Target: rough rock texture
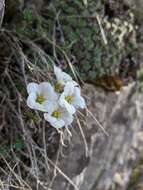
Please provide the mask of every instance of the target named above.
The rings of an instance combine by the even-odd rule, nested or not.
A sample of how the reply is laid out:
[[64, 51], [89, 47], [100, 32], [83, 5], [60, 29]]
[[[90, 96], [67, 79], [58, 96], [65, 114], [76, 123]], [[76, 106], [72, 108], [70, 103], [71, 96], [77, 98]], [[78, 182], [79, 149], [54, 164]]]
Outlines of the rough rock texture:
[[4, 14], [5, 0], [0, 0], [0, 29], [2, 24]]
[[[118, 190], [125, 190], [131, 173], [134, 161], [138, 159], [143, 150], [143, 120], [142, 116], [143, 112], [142, 107], [142, 96], [136, 92], [136, 84], [132, 84], [122, 90], [120, 94], [112, 93], [108, 93], [91, 85], [86, 84], [83, 91], [88, 97], [88, 107], [94, 115], [102, 124], [110, 136], [105, 135], [101, 129], [96, 125], [94, 119], [90, 115], [86, 117], [87, 125], [83, 127], [87, 142], [89, 151], [86, 157], [85, 151], [85, 147], [78, 126], [74, 127], [73, 135], [71, 141], [70, 147], [63, 150], [66, 157], [61, 157], [60, 162], [58, 165], [66, 175], [70, 177], [79, 188], [81, 190], [109, 190], [110, 188]], [[74, 188], [68, 184], [66, 180], [59, 175], [57, 175], [53, 185], [52, 189], [57, 190], [62, 189], [66, 190], [67, 189], [71, 190]]]

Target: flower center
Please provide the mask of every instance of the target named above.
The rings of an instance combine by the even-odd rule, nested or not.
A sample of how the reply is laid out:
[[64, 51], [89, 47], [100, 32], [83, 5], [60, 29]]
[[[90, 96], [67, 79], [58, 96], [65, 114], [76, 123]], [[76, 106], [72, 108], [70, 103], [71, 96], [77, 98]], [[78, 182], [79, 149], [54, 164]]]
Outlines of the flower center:
[[56, 83], [54, 87], [56, 92], [60, 93], [62, 90], [62, 85], [59, 81], [57, 82]]
[[36, 102], [40, 104], [42, 104], [45, 100], [45, 98], [43, 96], [39, 95], [38, 95], [36, 99]]
[[69, 96], [65, 96], [65, 100], [69, 103], [71, 103], [73, 100], [73, 96], [67, 95]]
[[57, 111], [53, 111], [52, 116], [56, 118], [59, 118], [61, 114], [60, 112], [56, 110]]

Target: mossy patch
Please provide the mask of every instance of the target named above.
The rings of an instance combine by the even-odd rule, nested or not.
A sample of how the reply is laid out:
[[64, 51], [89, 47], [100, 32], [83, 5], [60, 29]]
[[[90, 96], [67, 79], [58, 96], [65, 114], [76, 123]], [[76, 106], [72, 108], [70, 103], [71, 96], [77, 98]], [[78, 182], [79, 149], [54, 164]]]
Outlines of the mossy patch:
[[22, 150], [25, 146], [25, 144], [22, 138], [19, 138], [15, 139], [15, 143], [14, 141], [10, 146], [9, 144], [1, 145], [0, 148], [0, 154], [4, 156], [7, 154], [13, 149], [16, 151]]
[[[119, 15], [115, 14], [116, 10], [115, 9], [112, 17], [106, 10], [107, 2], [103, 0], [97, 2], [93, 1], [88, 1], [88, 6], [86, 7], [83, 2], [79, 0], [75, 1], [58, 0], [54, 0], [49, 3], [48, 7], [39, 14], [30, 9], [24, 9], [21, 14], [17, 19], [17, 21], [14, 27], [16, 32], [20, 35], [26, 36], [32, 40], [47, 37], [51, 42], [54, 40], [59, 47], [64, 51], [65, 51], [72, 63], [72, 58], [75, 57], [75, 61], [74, 65], [77, 72], [79, 72], [81, 78], [85, 81], [94, 81], [97, 77], [105, 75], [120, 75], [120, 67], [121, 63], [124, 63], [124, 59], [129, 56], [136, 58], [137, 47], [136, 38], [136, 29], [134, 15], [131, 9], [127, 9], [126, 14]], [[45, 42], [44, 47], [53, 57], [52, 53], [53, 44], [51, 43], [49, 47], [49, 42]], [[57, 47], [56, 51], [58, 59], [63, 62], [63, 56]], [[123, 70], [126, 65], [122, 64]], [[105, 44], [105, 39], [107, 40], [107, 44]], [[66, 72], [70, 72], [68, 68]], [[99, 19], [97, 19], [97, 14]]]
[[130, 177], [129, 183], [127, 189], [128, 190], [142, 190], [143, 188], [143, 181], [142, 183], [143, 175], [143, 158], [142, 156], [139, 160], [139, 161], [136, 162], [133, 170]]
[[[84, 81], [97, 79], [95, 78], [106, 74], [110, 75], [119, 73], [119, 66], [124, 58], [129, 54], [131, 54], [131, 56], [135, 56], [136, 48], [137, 48], [136, 41], [136, 28], [134, 24], [134, 16], [132, 12], [128, 10], [128, 14], [115, 17], [109, 19], [105, 14], [105, 1], [99, 1], [98, 3], [93, 1], [89, 1], [86, 9], [82, 2], [83, 1], [75, 1], [77, 2], [61, 0], [60, 2], [55, 0], [50, 4], [49, 9], [52, 10], [53, 5], [60, 13], [58, 19], [59, 26], [61, 30], [58, 33], [58, 37], [57, 42], [59, 46], [65, 50], [70, 58], [73, 54], [76, 58], [78, 62], [74, 65], [78, 72], [79, 71], [81, 76]], [[106, 46], [104, 41], [101, 29], [97, 20], [97, 15], [99, 16], [102, 28], [103, 28], [104, 34], [107, 40], [108, 44]], [[60, 35], [64, 36], [64, 40], [61, 40]]]

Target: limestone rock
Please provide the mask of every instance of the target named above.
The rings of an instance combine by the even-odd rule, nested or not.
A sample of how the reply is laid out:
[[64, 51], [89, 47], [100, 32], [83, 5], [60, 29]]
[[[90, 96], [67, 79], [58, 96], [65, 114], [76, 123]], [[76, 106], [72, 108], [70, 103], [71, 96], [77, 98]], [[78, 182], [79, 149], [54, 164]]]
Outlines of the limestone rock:
[[0, 29], [2, 24], [2, 23], [4, 15], [5, 4], [5, 0], [0, 0]]
[[[108, 93], [103, 91], [102, 89], [96, 88], [94, 86], [86, 84], [83, 91], [87, 96], [87, 104], [89, 109], [102, 125], [108, 133], [110, 135], [108, 136], [104, 133], [99, 126], [97, 126], [95, 121], [89, 114], [86, 118], [87, 125], [84, 126], [83, 129], [86, 139], [88, 147], [88, 155], [86, 155], [85, 150], [85, 146], [78, 126], [75, 122], [73, 129], [72, 127], [73, 134], [70, 145], [66, 150], [64, 147], [63, 151], [66, 157], [61, 157], [58, 165], [67, 176], [74, 181], [74, 183], [78, 186], [79, 190], [107, 190], [112, 187], [114, 189], [118, 190], [122, 189], [125, 190], [131, 173], [132, 169], [133, 162], [139, 158], [140, 154], [143, 150], [143, 143], [141, 135], [143, 132], [142, 125], [143, 127], [143, 117], [142, 119], [143, 109], [142, 96], [136, 92], [136, 84], [132, 84], [122, 89], [122, 90], [119, 94], [113, 93]], [[73, 188], [64, 178], [59, 175], [56, 176], [52, 189], [56, 190], [63, 189], [67, 189], [72, 190]]]

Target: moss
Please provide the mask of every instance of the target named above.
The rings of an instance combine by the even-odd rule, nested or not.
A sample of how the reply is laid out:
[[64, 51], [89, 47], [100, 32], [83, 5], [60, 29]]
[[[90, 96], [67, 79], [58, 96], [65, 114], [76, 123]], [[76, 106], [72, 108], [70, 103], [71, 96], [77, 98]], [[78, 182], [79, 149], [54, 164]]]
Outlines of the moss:
[[[97, 3], [93, 1], [88, 1], [88, 6], [86, 9], [81, 1], [75, 1], [77, 2], [61, 0], [60, 2], [55, 0], [52, 4], [57, 8], [55, 9], [60, 11], [60, 17], [59, 17], [61, 28], [63, 32], [66, 44], [60, 42], [60, 46], [65, 49], [68, 55], [75, 55], [78, 62], [75, 67], [79, 68], [82, 72], [82, 79], [85, 80], [89, 79], [94, 80], [96, 76], [100, 76], [106, 74], [118, 74], [118, 68], [122, 60], [127, 54], [132, 53], [133, 56], [136, 47], [135, 36], [133, 36], [128, 40], [127, 36], [132, 33], [135, 33], [135, 29], [133, 25], [134, 21], [129, 15], [124, 17], [114, 18], [110, 20], [104, 18], [105, 10], [105, 2], [101, 1]], [[100, 16], [101, 22], [108, 42], [108, 46], [105, 46], [99, 25], [98, 24], [95, 16], [91, 16], [97, 12]], [[126, 30], [126, 35], [121, 34]], [[128, 29], [132, 27], [132, 32]], [[68, 49], [65, 47], [70, 47]]]
[[141, 94], [143, 91], [143, 68], [139, 68], [141, 69], [138, 71], [138, 78], [139, 84], [138, 86], [138, 90]]
[[11, 145], [7, 144], [0, 146], [0, 154], [4, 156], [6, 156], [6, 154], [7, 154], [12, 150], [10, 149], [14, 149], [16, 151], [22, 150], [25, 146], [25, 144], [23, 140], [24, 139], [18, 138], [17, 139], [16, 137], [15, 142], [14, 141]]
[[41, 120], [40, 119], [35, 113], [28, 111], [30, 112], [26, 112], [25, 115], [25, 120], [30, 121], [34, 121], [32, 122], [37, 123]]
[[24, 85], [23, 87], [19, 81], [16, 81], [15, 85], [18, 91], [22, 93], [23, 92], [25, 91]]
[[127, 189], [128, 190], [136, 190], [134, 189], [138, 190], [142, 190], [143, 188], [142, 178], [143, 174], [143, 156], [139, 161], [138, 160], [136, 164], [135, 162], [135, 165], [130, 177], [129, 183]]
[[[14, 27], [14, 29], [18, 35], [21, 35], [27, 37], [31, 39], [34, 39], [42, 36], [44, 32], [44, 29], [42, 25], [42, 17], [34, 12], [33, 10], [27, 8], [23, 10], [19, 16], [19, 17], [16, 18], [15, 23], [13, 27]], [[49, 27], [48, 25], [45, 27]]]
[[[47, 36], [51, 41], [53, 38], [53, 30], [55, 23], [57, 24], [56, 39], [56, 44], [62, 49], [66, 52], [70, 59], [72, 59], [73, 55], [76, 57], [77, 63], [74, 65], [76, 70], [79, 70], [83, 73], [80, 73], [84, 81], [91, 80], [95, 80], [95, 78], [106, 74], [110, 75], [119, 74], [119, 68], [121, 63], [125, 57], [129, 54], [133, 57], [136, 51], [136, 40], [135, 35], [136, 33], [134, 25], [134, 16], [130, 11], [128, 15], [119, 16], [116, 18], [108, 19], [104, 16], [105, 14], [105, 1], [101, 0], [98, 3], [93, 1], [89, 1], [87, 9], [84, 5], [83, 1], [77, 0], [78, 1], [55, 0], [50, 3], [47, 11], [46, 12], [46, 19], [43, 17], [34, 13], [31, 9], [25, 9], [22, 13], [21, 18], [19, 18], [15, 29], [18, 34], [26, 36], [31, 39], [40, 38], [43, 36]], [[100, 15], [100, 19], [104, 32], [108, 42], [108, 45], [105, 45], [101, 31], [95, 15], [96, 12]], [[56, 23], [57, 11], [60, 12], [58, 23]], [[59, 59], [64, 59], [60, 52], [57, 52]]]

